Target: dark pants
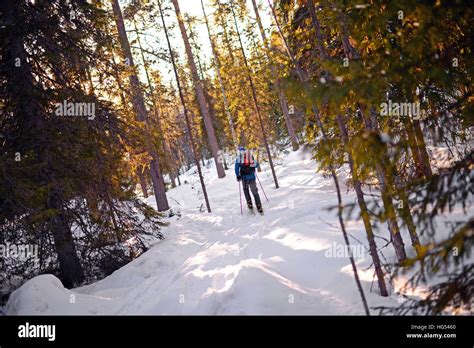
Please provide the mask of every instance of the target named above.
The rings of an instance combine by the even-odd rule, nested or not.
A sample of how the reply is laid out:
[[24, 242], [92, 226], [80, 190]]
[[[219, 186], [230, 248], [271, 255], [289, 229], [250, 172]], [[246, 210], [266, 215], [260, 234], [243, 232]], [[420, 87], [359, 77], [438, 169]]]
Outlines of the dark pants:
[[261, 207], [261, 201], [258, 192], [258, 190], [255, 179], [252, 180], [242, 180], [243, 184], [243, 189], [246, 200], [248, 205], [251, 206], [252, 202], [250, 194], [249, 189], [251, 190], [254, 197], [256, 207]]

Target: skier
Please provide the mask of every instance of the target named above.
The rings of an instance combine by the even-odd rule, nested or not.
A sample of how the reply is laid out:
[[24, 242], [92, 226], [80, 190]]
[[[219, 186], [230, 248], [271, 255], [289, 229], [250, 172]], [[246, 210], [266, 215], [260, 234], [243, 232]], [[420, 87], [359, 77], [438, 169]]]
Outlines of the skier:
[[256, 207], [259, 213], [263, 213], [260, 197], [258, 193], [258, 189], [256, 183], [255, 169], [259, 167], [259, 164], [254, 158], [250, 151], [245, 149], [244, 147], [239, 148], [239, 153], [235, 163], [235, 172], [238, 182], [242, 181], [244, 194], [247, 202], [248, 208], [252, 210], [253, 208], [252, 202], [250, 194], [249, 189], [251, 190], [254, 197]]

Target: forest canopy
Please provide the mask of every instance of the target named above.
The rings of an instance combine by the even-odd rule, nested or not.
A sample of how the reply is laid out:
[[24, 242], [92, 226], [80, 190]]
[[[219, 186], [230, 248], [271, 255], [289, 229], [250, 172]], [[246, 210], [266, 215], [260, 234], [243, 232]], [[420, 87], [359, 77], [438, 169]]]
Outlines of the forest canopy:
[[[211, 214], [217, 206], [208, 192], [204, 168], [211, 161], [219, 181], [232, 174], [236, 152], [242, 146], [252, 150], [257, 160], [270, 168], [272, 187], [280, 188], [277, 166], [281, 154], [300, 150], [309, 151], [319, 170], [332, 183], [338, 204], [330, 208], [345, 242], [349, 246], [348, 220], [362, 221], [378, 295], [388, 298], [398, 274], [411, 274], [405, 288], [428, 285], [427, 296], [406, 299], [397, 307], [378, 307], [379, 313], [412, 314], [472, 313], [474, 287], [473, 234], [474, 155], [473, 150], [474, 103], [473, 86], [474, 9], [469, 1], [398, 1], [282, 0], [194, 0], [200, 15], [187, 13], [188, 0], [7, 0], [0, 2], [0, 246], [35, 246], [35, 258], [0, 257], [0, 270], [2, 300], [27, 280], [45, 273], [55, 274], [68, 289], [104, 278], [136, 258], [163, 238], [162, 230], [179, 211], [167, 192], [185, 183], [181, 176], [191, 173], [199, 180], [200, 214]], [[349, 255], [352, 272], [366, 314], [370, 313], [353, 255]], [[394, 251], [395, 259], [388, 263], [381, 249]], [[356, 195], [357, 200], [346, 200], [346, 188]]]

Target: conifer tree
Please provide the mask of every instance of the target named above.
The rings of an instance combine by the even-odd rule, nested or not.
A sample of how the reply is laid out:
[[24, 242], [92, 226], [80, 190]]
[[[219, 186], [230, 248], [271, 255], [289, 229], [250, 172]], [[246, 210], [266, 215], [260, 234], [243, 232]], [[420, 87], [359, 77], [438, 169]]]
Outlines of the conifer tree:
[[218, 144], [211, 118], [210, 118], [208, 102], [206, 99], [202, 84], [202, 82], [199, 77], [197, 68], [187, 33], [184, 25], [184, 21], [180, 10], [178, 0], [172, 0], [181, 34], [183, 40], [188, 61], [188, 65], [191, 72], [197, 99], [202, 117], [204, 122], [210, 148], [214, 159], [215, 165], [219, 178], [225, 177], [225, 172], [222, 163], [220, 151], [218, 147]]
[[[4, 26], [0, 42], [2, 61], [0, 68], [1, 139], [0, 144], [0, 234], [4, 243], [38, 245], [39, 263], [30, 261], [18, 263], [2, 260], [0, 275], [3, 283], [7, 284], [16, 277], [26, 279], [41, 273], [52, 273], [57, 275], [67, 288], [110, 274], [148, 248], [144, 236], [163, 237], [159, 231], [162, 216], [139, 200], [134, 194], [127, 163], [123, 157], [123, 149], [135, 141], [132, 128], [136, 125], [128, 125], [111, 102], [103, 98], [104, 84], [115, 77], [108, 60], [100, 59], [101, 52], [111, 46], [113, 39], [105, 28], [110, 19], [107, 12], [98, 7], [82, 1], [40, 1], [4, 1], [0, 5]], [[124, 243], [132, 238], [134, 246], [129, 248]]]

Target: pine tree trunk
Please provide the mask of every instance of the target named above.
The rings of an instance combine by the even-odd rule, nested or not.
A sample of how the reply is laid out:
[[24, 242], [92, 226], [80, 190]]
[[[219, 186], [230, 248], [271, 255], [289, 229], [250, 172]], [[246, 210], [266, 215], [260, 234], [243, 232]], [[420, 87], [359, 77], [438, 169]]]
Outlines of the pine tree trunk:
[[53, 236], [55, 248], [57, 253], [59, 265], [59, 278], [67, 289], [81, 284], [85, 280], [84, 271], [77, 255], [73, 237], [61, 197], [59, 191], [54, 187], [48, 200], [48, 208], [49, 208], [57, 212], [51, 219], [51, 232]]
[[[138, 183], [140, 186], [142, 193], [145, 198], [148, 198], [148, 193], [147, 176], [144, 170], [144, 166], [139, 166], [135, 172], [138, 179]], [[117, 82], [118, 88], [120, 92], [120, 96], [121, 102], [124, 108], [126, 107], [127, 103], [125, 96], [123, 84], [120, 76], [117, 70], [115, 69], [116, 63], [114, 56], [114, 52], [112, 52], [111, 58], [114, 69], [114, 76]]]
[[354, 49], [350, 43], [348, 34], [346, 21], [343, 13], [340, 12], [337, 14], [337, 18], [340, 30], [340, 36], [345, 56], [350, 59], [358, 59], [360, 56], [358, 52]]
[[[65, 287], [70, 288], [82, 283], [85, 278], [83, 268], [77, 255], [72, 233], [62, 199], [62, 193], [52, 175], [53, 165], [49, 149], [47, 145], [38, 152], [39, 161], [46, 164], [37, 174], [48, 180], [51, 185], [51, 189], [46, 200], [46, 208], [54, 211], [55, 215], [49, 218], [48, 222], [54, 241], [54, 245], [59, 264], [59, 277]], [[11, 63], [18, 58], [21, 62], [21, 69], [14, 69], [21, 84], [7, 87], [16, 92], [16, 99], [13, 103], [17, 102], [18, 113], [24, 121], [28, 121], [30, 126], [39, 134], [47, 133], [45, 129], [44, 117], [41, 113], [40, 104], [35, 93], [34, 78], [31, 70], [30, 61], [27, 57], [24, 44], [25, 39], [21, 30], [4, 38], [10, 43], [3, 48], [3, 63]], [[17, 1], [0, 2], [0, 12], [4, 21], [9, 27], [14, 28], [15, 20], [20, 17], [19, 13], [23, 4]]]
[[[390, 190], [391, 179], [388, 178], [395, 173], [388, 173], [389, 166], [387, 169], [388, 163], [384, 167], [378, 162], [375, 167], [377, 176], [379, 182], [381, 194], [387, 220], [388, 227], [398, 262], [403, 262], [406, 258], [406, 254], [403, 240], [401, 235], [399, 226], [397, 220], [397, 215], [394, 207], [393, 200]], [[371, 118], [365, 112], [361, 110], [361, 113], [364, 120], [365, 127], [369, 132], [373, 130], [375, 126]], [[383, 152], [387, 152], [385, 148]]]
[[164, 17], [161, 0], [158, 0], [158, 5], [164, 31], [170, 56], [177, 85], [180, 99], [184, 112], [185, 119], [187, 128], [192, 152], [195, 164], [197, 168], [202, 190], [204, 197], [207, 210], [210, 214], [211, 210], [206, 188], [204, 181], [197, 151], [192, 132], [192, 128], [181, 85], [176, 64], [168, 33], [168, 32]]
[[205, 127], [208, 137], [209, 146], [214, 160], [219, 179], [225, 177], [225, 171], [222, 165], [216, 136], [209, 113], [208, 104], [204, 94], [203, 87], [197, 70], [192, 51], [179, 7], [178, 0], [172, 0], [173, 6], [174, 6], [181, 34], [184, 43], [185, 49], [188, 59], [189, 69], [190, 67], [197, 99], [204, 122]]
[[229, 170], [229, 168], [226, 161], [224, 155], [223, 158], [222, 156], [225, 170]]
[[213, 39], [211, 35], [209, 23], [207, 18], [207, 14], [206, 14], [204, 5], [203, 0], [201, 0], [201, 4], [204, 17], [209, 39], [211, 43], [211, 47], [216, 67], [215, 68], [217, 74], [224, 105], [225, 111], [228, 121], [234, 147], [234, 150], [238, 151], [238, 142], [235, 130], [235, 127], [230, 110], [230, 107], [228, 102], [225, 88], [220, 69], [221, 69], [221, 65]]
[[176, 183], [176, 176], [174, 171], [173, 171], [168, 175], [170, 175], [171, 185], [172, 188], [175, 188], [177, 186]]
[[[135, 172], [138, 179], [138, 183], [140, 186], [144, 198], [148, 198], [148, 193], [147, 176], [144, 170], [144, 166], [139, 166]], [[121, 102], [124, 108], [126, 107], [127, 103], [125, 95], [122, 81], [120, 75], [115, 67], [117, 64], [114, 57], [114, 52], [112, 52], [111, 57], [112, 62], [114, 69], [114, 75], [120, 92], [120, 96]]]
[[119, 5], [118, 0], [112, 0], [112, 5], [118, 33], [123, 55], [128, 62], [128, 64], [132, 70], [129, 77], [132, 93], [133, 106], [137, 116], [137, 120], [146, 124], [146, 130], [144, 136], [146, 141], [147, 151], [150, 155], [152, 159], [150, 163], [150, 169], [154, 192], [158, 211], [165, 211], [169, 209], [164, 182], [159, 163], [159, 158], [157, 153], [152, 144], [151, 140], [152, 136], [149, 127], [149, 122], [143, 94], [138, 77], [125, 28], [122, 12]]
[[316, 12], [314, 2], [313, 0], [308, 0], [308, 2], [307, 6], [308, 6], [312, 22], [315, 32], [315, 39], [316, 45], [318, 48], [320, 57], [323, 59], [327, 59], [328, 55], [326, 50], [324, 46], [324, 36], [322, 32], [318, 18]]
[[370, 218], [359, 179], [358, 178], [357, 170], [355, 167], [351, 150], [349, 147], [349, 139], [347, 129], [341, 116], [338, 116], [338, 123], [341, 131], [343, 142], [347, 149], [349, 164], [352, 176], [352, 181], [357, 197], [362, 219], [364, 223], [365, 228], [369, 245], [369, 248], [377, 277], [380, 292], [381, 296], [386, 297], [388, 296], [388, 292], [386, 286], [381, 262], [378, 253]]
[[112, 52], [111, 56], [111, 60], [113, 65], [114, 73], [114, 78], [115, 78], [120, 92], [120, 96], [121, 102], [124, 108], [126, 107], [127, 103], [125, 96], [124, 89], [121, 78], [117, 69], [116, 68], [117, 64], [114, 57], [115, 52]]
[[432, 171], [431, 167], [428, 153], [426, 148], [426, 144], [424, 140], [424, 137], [419, 120], [413, 120], [413, 125], [414, 127], [416, 140], [421, 159], [421, 162], [423, 173], [427, 179], [428, 178], [432, 176]]
[[421, 246], [414, 221], [411, 213], [410, 208], [408, 196], [400, 181], [399, 176], [395, 173], [395, 185], [397, 188], [398, 194], [400, 198], [402, 206], [401, 209], [401, 218], [405, 223], [409, 232], [410, 237], [412, 245], [416, 252], [418, 256], [421, 256], [420, 253], [421, 252], [420, 247]]
[[[280, 107], [283, 113], [285, 119], [285, 123], [288, 133], [292, 146], [292, 150], [296, 152], [299, 148], [299, 145], [295, 130], [292, 121], [289, 111], [287, 100], [284, 94], [283, 89], [281, 89], [279, 82], [275, 82], [275, 88], [278, 92]], [[274, 70], [274, 67], [271, 68]]]
[[[387, 154], [387, 149], [384, 149], [381, 170], [385, 173], [385, 180], [389, 189], [393, 187], [396, 189], [396, 193], [392, 194], [392, 197], [397, 194], [401, 202], [400, 217], [405, 223], [409, 232], [412, 245], [418, 255], [420, 255], [420, 241], [418, 237], [418, 233], [416, 231], [416, 226], [413, 220], [410, 209], [410, 204], [405, 190], [402, 185], [396, 168], [391, 164]], [[375, 115], [375, 112], [371, 112], [370, 119], [365, 118], [365, 122], [367, 127], [380, 133], [380, 132]], [[360, 111], [364, 117], [364, 110], [359, 106]], [[387, 173], [388, 167], [391, 174]], [[395, 178], [393, 181], [391, 177]]]
[[[165, 154], [171, 154], [170, 146], [163, 131], [162, 122], [160, 113], [160, 109], [157, 104], [155, 100], [158, 96], [155, 95], [155, 91], [153, 87], [145, 58], [144, 52], [142, 46], [140, 37], [136, 23], [134, 18], [133, 22], [135, 30], [137, 37], [137, 43], [138, 43], [142, 60], [149, 91], [153, 107], [153, 113], [155, 117], [157, 127], [163, 149]], [[168, 158], [172, 163], [168, 163], [168, 167], [173, 188], [176, 187], [175, 179], [173, 174], [175, 164], [172, 156], [168, 156]]]
[[406, 134], [407, 134], [408, 144], [410, 148], [415, 166], [417, 174], [420, 178], [424, 176], [424, 172], [421, 155], [418, 147], [413, 126], [409, 120], [408, 120], [404, 123]]
[[179, 174], [179, 170], [176, 175], [177, 181], [178, 181], [178, 185], [181, 186], [181, 182]]
[[[291, 51], [284, 35], [282, 31], [274, 8], [270, 0], [268, 0], [269, 8], [270, 6], [272, 16], [276, 25], [278, 34], [281, 38], [286, 52], [292, 63], [300, 80], [306, 91], [309, 91], [309, 87], [307, 83], [306, 77], [294, 55]], [[334, 183], [338, 201], [338, 218], [341, 229], [346, 246], [350, 251], [350, 245], [343, 217], [343, 204], [341, 192], [336, 172], [332, 165], [330, 163], [329, 167]], [[365, 313], [369, 316], [370, 312], [366, 297], [358, 274], [357, 266], [354, 260], [352, 253], [350, 253], [349, 256], [357, 288], [359, 292]], [[316, 105], [312, 104], [312, 108], [316, 122], [322, 135], [323, 139], [327, 140], [328, 138], [323, 124], [319, 116], [319, 111]]]
[[[388, 168], [377, 163], [375, 167], [380, 187], [381, 194], [387, 220], [388, 227], [395, 252], [398, 262], [403, 262], [406, 258], [405, 246], [397, 220], [397, 214], [393, 202], [393, 198], [391, 194], [391, 177], [395, 173], [389, 173]], [[343, 43], [343, 48], [347, 57], [357, 59], [359, 56], [358, 52], [350, 44], [346, 28], [345, 20], [342, 14], [339, 14], [338, 17], [341, 30], [340, 36]], [[371, 131], [374, 126], [370, 116], [366, 115], [361, 109], [361, 113], [364, 119], [365, 126], [367, 130]]]
[[266, 50], [267, 57], [270, 63], [271, 74], [274, 82], [274, 87], [277, 92], [279, 99], [280, 107], [284, 116], [286, 126], [288, 133], [292, 146], [293, 151], [297, 151], [299, 148], [298, 140], [292, 122], [288, 107], [286, 98], [283, 90], [280, 85], [280, 83], [276, 69], [272, 62], [270, 55], [270, 47], [262, 24], [261, 19], [256, 0], [252, 0], [252, 3], [260, 33]]
[[275, 186], [278, 190], [279, 186], [278, 181], [275, 171], [274, 167], [271, 153], [267, 139], [266, 133], [261, 115], [260, 108], [255, 87], [253, 82], [252, 73], [246, 57], [246, 55], [240, 33], [238, 26], [237, 20], [233, 6], [233, 4], [231, 1], [230, 6], [234, 20], [235, 27], [243, 58], [247, 73], [247, 77], [249, 81], [250, 86], [255, 109], [261, 129], [262, 135], [268, 158]]
[[137, 168], [136, 173], [139, 179], [139, 183], [141, 188], [142, 193], [144, 197], [144, 198], [148, 198], [148, 191], [145, 173], [144, 174], [143, 168], [144, 170], [143, 166], [139, 166], [141, 167]]
[[401, 235], [399, 226], [397, 220], [396, 212], [393, 203], [392, 197], [389, 192], [386, 183], [384, 170], [380, 165], [376, 165], [376, 170], [378, 179], [380, 186], [381, 194], [386, 216], [387, 220], [388, 227], [398, 262], [403, 262], [406, 258], [406, 254], [403, 240]]

